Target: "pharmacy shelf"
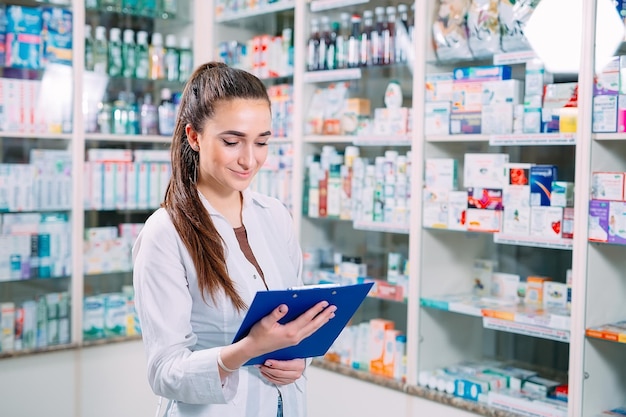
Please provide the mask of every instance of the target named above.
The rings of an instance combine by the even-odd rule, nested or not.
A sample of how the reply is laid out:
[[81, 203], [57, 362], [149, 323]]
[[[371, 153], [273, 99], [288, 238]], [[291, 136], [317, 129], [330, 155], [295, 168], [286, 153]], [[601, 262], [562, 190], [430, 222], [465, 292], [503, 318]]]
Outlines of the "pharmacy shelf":
[[508, 235], [501, 233], [494, 233], [494, 243], [520, 246], [544, 248], [555, 249], [572, 250], [573, 246], [573, 239], [560, 239], [556, 240], [548, 239], [542, 239], [531, 236]]
[[377, 222], [355, 221], [353, 224], [354, 229], [358, 230], [369, 231], [382, 232], [400, 234], [409, 234], [409, 225], [400, 225]]
[[23, 350], [18, 350], [6, 351], [0, 352], [0, 359], [14, 358], [33, 355], [33, 354], [46, 353], [78, 348], [80, 345], [76, 343], [72, 343], [68, 344], [64, 344], [48, 346], [40, 348]]
[[622, 343], [626, 344], [626, 320], [621, 322], [613, 323], [609, 323], [604, 325], [587, 328], [585, 333], [587, 337], [615, 342]]
[[0, 132], [0, 137], [7, 138], [18, 138], [29, 139], [29, 138], [45, 140], [71, 140], [73, 135], [70, 133], [46, 133], [24, 132]]
[[626, 141], [626, 133], [597, 133], [593, 135], [593, 136], [596, 141]]
[[569, 331], [550, 328], [528, 324], [488, 317], [483, 317], [483, 327], [489, 329], [535, 337], [569, 343], [570, 339], [570, 333]]
[[348, 143], [358, 146], [365, 147], [390, 146], [395, 146], [400, 147], [412, 145], [411, 140], [411, 136], [407, 135], [377, 135], [374, 134], [370, 135], [311, 135], [305, 136], [304, 141], [306, 143], [331, 143], [335, 144]]
[[352, 144], [354, 140], [354, 136], [340, 135], [308, 135], [304, 137], [304, 143], [309, 143], [314, 144], [318, 143], [321, 144], [341, 144], [343, 143]]
[[440, 142], [444, 143], [449, 142], [463, 142], [461, 143], [470, 142], [488, 142], [490, 138], [490, 135], [470, 134], [465, 135], [426, 135], [425, 140], [430, 143], [435, 143]]
[[412, 145], [412, 139], [410, 135], [359, 135], [355, 136], [352, 136], [354, 145], [366, 147], [367, 146], [395, 146], [399, 147]]
[[341, 8], [363, 4], [369, 3], [369, 0], [314, 0], [310, 2], [310, 8], [311, 12], [317, 12]]
[[573, 133], [543, 133], [541, 134], [520, 134], [498, 135], [491, 135], [489, 138], [489, 144], [492, 146], [528, 146], [545, 145], [549, 146], [566, 145], [576, 145], [576, 135]]
[[70, 279], [72, 276], [63, 276], [45, 277], [35, 276], [28, 278], [12, 278], [0, 277], [0, 285], [7, 283], [15, 283], [19, 282], [22, 283], [27, 282], [31, 283], [36, 282], [45, 282], [47, 283], [51, 281], [56, 280]]
[[361, 68], [351, 68], [347, 69], [343, 69], [319, 71], [315, 71], [305, 72], [303, 75], [303, 83], [314, 83], [333, 82], [353, 80], [359, 80], [362, 76]]
[[215, 23], [225, 23], [237, 21], [238, 22], [244, 19], [262, 16], [294, 9], [295, 5], [295, 0], [281, 0], [271, 4], [233, 12], [227, 11], [215, 18]]
[[495, 54], [493, 57], [493, 65], [509, 65], [524, 64], [537, 58], [537, 56], [534, 51], [530, 50], [524, 50], [526, 51], [521, 51], [501, 53]]
[[132, 135], [110, 134], [91, 133], [87, 133], [85, 136], [85, 140], [90, 141], [103, 141], [114, 142], [137, 143], [145, 143], [149, 144], [158, 143], [165, 143], [169, 144], [172, 140], [171, 136], [153, 135]]
[[422, 297], [419, 302], [422, 307], [447, 311], [453, 313], [483, 318], [483, 327], [496, 330], [563, 342], [570, 342], [570, 317], [567, 312], [558, 310], [552, 312], [541, 309], [529, 308], [505, 301], [492, 298], [486, 298], [470, 294], [461, 294], [457, 295], [448, 295], [437, 297]]

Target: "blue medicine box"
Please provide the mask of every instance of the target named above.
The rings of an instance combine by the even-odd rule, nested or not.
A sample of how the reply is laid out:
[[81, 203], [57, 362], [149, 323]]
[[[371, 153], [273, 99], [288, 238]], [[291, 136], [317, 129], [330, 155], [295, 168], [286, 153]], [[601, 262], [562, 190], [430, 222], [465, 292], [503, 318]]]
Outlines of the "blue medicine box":
[[557, 181], [557, 166], [553, 165], [534, 165], [530, 167], [530, 206], [550, 206], [551, 202], [552, 182]]

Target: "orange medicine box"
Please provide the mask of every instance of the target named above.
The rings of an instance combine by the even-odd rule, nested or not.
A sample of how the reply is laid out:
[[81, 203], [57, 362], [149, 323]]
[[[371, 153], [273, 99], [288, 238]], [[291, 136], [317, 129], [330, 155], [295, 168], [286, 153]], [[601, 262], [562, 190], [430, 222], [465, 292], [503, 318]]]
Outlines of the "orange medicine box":
[[525, 297], [525, 301], [527, 304], [542, 305], [543, 301], [544, 283], [552, 279], [548, 277], [534, 276], [528, 276], [526, 280], [527, 284], [526, 294]]
[[384, 365], [383, 365], [385, 350], [385, 332], [388, 330], [392, 330], [396, 327], [393, 321], [380, 318], [370, 320], [370, 372], [373, 374], [384, 375]]

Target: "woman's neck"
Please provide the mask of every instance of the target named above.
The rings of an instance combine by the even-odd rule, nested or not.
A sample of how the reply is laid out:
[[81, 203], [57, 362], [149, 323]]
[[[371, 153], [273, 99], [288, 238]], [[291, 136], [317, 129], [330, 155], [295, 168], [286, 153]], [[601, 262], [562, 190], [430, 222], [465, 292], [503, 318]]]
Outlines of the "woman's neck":
[[209, 189], [198, 187], [199, 190], [204, 196], [214, 209], [227, 219], [233, 228], [242, 227], [242, 217], [241, 215], [243, 203], [243, 196], [241, 192], [236, 191], [227, 196], [216, 193]]

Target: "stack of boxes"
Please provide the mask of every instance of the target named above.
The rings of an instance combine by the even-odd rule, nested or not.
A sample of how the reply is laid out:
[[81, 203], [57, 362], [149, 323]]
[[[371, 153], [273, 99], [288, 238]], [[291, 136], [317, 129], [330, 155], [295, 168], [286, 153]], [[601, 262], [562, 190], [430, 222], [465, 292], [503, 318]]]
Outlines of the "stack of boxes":
[[524, 82], [511, 78], [512, 68], [505, 65], [458, 68], [449, 73], [432, 74], [426, 76], [425, 131], [427, 135], [483, 134], [488, 135], [558, 133], [572, 133], [576, 131], [577, 111], [577, 83], [552, 83], [551, 74], [545, 71], [542, 61], [534, 59], [526, 63]]
[[465, 190], [457, 190], [457, 161], [452, 158], [427, 158], [425, 168], [424, 211], [423, 223], [425, 227], [484, 232], [502, 232], [508, 235], [529, 236], [542, 239], [572, 238], [573, 210], [573, 183], [557, 180], [557, 166], [509, 162], [509, 154], [469, 153], [464, 155], [463, 182]]

